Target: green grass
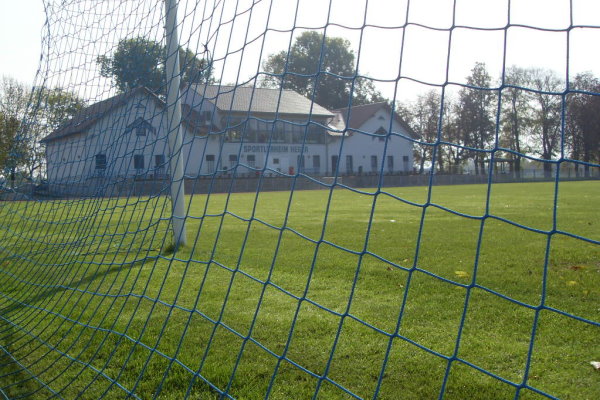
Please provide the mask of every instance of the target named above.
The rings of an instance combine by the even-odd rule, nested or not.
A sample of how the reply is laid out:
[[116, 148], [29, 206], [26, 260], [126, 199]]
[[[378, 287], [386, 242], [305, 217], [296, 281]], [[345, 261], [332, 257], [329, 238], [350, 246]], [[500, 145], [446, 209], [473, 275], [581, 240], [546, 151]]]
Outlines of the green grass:
[[[521, 383], [555, 397], [567, 399], [597, 399], [600, 395], [600, 376], [588, 362], [600, 359], [600, 247], [592, 241], [600, 241], [600, 181], [559, 183], [556, 219], [553, 215], [555, 187], [552, 183], [494, 184], [488, 201], [487, 185], [419, 187], [386, 189], [384, 193], [362, 194], [342, 189], [315, 191], [222, 194], [189, 198], [188, 245], [174, 252], [168, 221], [171, 204], [164, 198], [109, 199], [0, 203], [0, 346], [0, 387], [8, 397], [48, 398], [53, 394], [66, 398], [124, 398], [127, 390], [142, 398], [219, 398], [219, 389], [238, 399], [263, 399], [270, 386], [270, 399], [311, 399], [319, 385], [318, 399], [352, 399], [339, 385], [361, 398], [372, 398], [379, 384], [379, 399], [417, 399], [438, 398], [447, 371], [444, 399], [512, 399]], [[546, 397], [525, 387], [518, 392], [523, 400]], [[533, 332], [535, 337], [528, 376], [524, 377]]]

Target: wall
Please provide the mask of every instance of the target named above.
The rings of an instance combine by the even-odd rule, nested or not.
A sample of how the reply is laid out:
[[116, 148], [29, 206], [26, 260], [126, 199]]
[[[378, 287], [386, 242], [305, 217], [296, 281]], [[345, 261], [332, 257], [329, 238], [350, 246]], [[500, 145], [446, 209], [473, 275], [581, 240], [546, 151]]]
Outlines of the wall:
[[[318, 177], [310, 178], [303, 176], [299, 176], [295, 179], [288, 176], [283, 177], [253, 176], [239, 176], [234, 179], [230, 176], [224, 175], [212, 178], [185, 179], [185, 194], [224, 193], [235, 192], [278, 191], [289, 191], [293, 184], [294, 190], [308, 190], [329, 189], [334, 182], [334, 177]], [[26, 191], [39, 198], [98, 197], [118, 197], [160, 195], [169, 195], [169, 180], [138, 180], [123, 178], [115, 181], [103, 178], [96, 178], [84, 183], [77, 183], [65, 185], [53, 184], [42, 186], [25, 188], [19, 192]], [[429, 186], [430, 175], [424, 175], [384, 175], [382, 182], [382, 187]], [[484, 184], [488, 183], [488, 177], [484, 175], [434, 175], [432, 185]], [[379, 183], [379, 175], [365, 175], [361, 176], [341, 176], [337, 178], [337, 185], [355, 188], [376, 188]], [[493, 176], [493, 183], [532, 182], [554, 181], [554, 178], [544, 178], [543, 173], [526, 173], [520, 179], [508, 174], [498, 174]], [[590, 177], [577, 176], [573, 173], [565, 171], [561, 173], [560, 182], [579, 180], [600, 180], [600, 169], [594, 169]]]
[[[48, 143], [46, 149], [48, 164], [48, 182], [55, 183], [85, 184], [89, 180], [100, 176], [116, 178], [133, 176], [137, 173], [152, 174], [155, 170], [155, 155], [162, 154], [167, 158], [167, 142], [164, 136], [166, 122], [161, 107], [158, 107], [156, 101], [146, 96], [139, 95], [130, 99], [125, 105], [115, 108], [84, 133], [74, 135]], [[127, 131], [127, 127], [140, 117], [149, 122], [155, 130], [152, 132], [148, 131], [145, 136], [138, 136], [135, 131]], [[104, 170], [96, 168], [96, 154], [105, 154], [107, 163]], [[144, 169], [139, 171], [134, 168], [134, 155], [144, 155]], [[161, 173], [167, 173], [166, 169]]]
[[[343, 174], [348, 174], [347, 156], [352, 155], [352, 167], [353, 173], [372, 173], [371, 156], [377, 156], [377, 164], [376, 171], [380, 171], [382, 161], [384, 172], [390, 172], [388, 165], [388, 156], [393, 157], [393, 172], [411, 172], [413, 163], [412, 142], [397, 134], [409, 136], [396, 120], [392, 120], [392, 132], [387, 141], [386, 158], [382, 157], [386, 146], [385, 136], [371, 136], [381, 128], [385, 131], [389, 131], [391, 115], [386, 110], [382, 108], [360, 126], [359, 130], [368, 134], [352, 131], [344, 139], [341, 153], [340, 154], [341, 137], [336, 138], [329, 148], [329, 167], [331, 172], [332, 156], [340, 156], [339, 171]], [[407, 157], [406, 162], [403, 161], [403, 157]]]

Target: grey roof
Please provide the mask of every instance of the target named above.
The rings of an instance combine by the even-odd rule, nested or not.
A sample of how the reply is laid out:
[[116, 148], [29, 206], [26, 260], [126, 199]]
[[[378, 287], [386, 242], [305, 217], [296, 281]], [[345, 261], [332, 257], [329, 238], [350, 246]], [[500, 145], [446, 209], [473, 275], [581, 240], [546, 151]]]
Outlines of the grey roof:
[[198, 99], [202, 98], [211, 102], [221, 111], [228, 112], [232, 112], [275, 113], [291, 115], [310, 115], [322, 117], [333, 117], [332, 113], [323, 107], [292, 90], [286, 90], [241, 86], [209, 85], [197, 84], [190, 87], [199, 95]]
[[[411, 136], [416, 139], [420, 136], [399, 116], [397, 112], [393, 111], [387, 102], [381, 102], [379, 103], [375, 103], [355, 106], [348, 108], [333, 110], [336, 116], [333, 120], [331, 125], [336, 128], [341, 130], [345, 127], [352, 130], [357, 130], [374, 115], [378, 111], [382, 109], [386, 110], [389, 114], [393, 114], [395, 121]], [[340, 135], [340, 133], [333, 132], [332, 135]]]
[[[93, 104], [81, 110], [57, 129], [42, 139], [40, 143], [48, 143], [66, 137], [85, 132], [106, 116], [125, 104], [133, 97], [137, 95], [142, 95], [154, 100], [159, 107], [164, 109], [165, 103], [151, 91], [145, 87], [138, 87], [127, 92], [122, 93], [102, 101]], [[184, 105], [182, 109], [183, 124], [194, 133], [200, 129], [200, 118], [197, 112]]]

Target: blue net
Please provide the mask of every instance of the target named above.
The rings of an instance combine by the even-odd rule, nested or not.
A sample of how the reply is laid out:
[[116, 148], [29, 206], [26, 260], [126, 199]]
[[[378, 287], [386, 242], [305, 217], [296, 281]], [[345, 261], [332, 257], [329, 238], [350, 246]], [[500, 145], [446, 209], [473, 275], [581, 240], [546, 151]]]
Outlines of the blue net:
[[600, 35], [599, 6], [583, 1], [320, 1], [140, 1], [46, 0], [39, 69], [32, 86], [4, 76], [0, 91], [0, 392], [6, 398], [341, 398], [524, 398], [597, 398], [599, 377], [593, 362], [599, 361], [600, 239], [598, 204], [600, 197], [600, 62], [592, 50]]

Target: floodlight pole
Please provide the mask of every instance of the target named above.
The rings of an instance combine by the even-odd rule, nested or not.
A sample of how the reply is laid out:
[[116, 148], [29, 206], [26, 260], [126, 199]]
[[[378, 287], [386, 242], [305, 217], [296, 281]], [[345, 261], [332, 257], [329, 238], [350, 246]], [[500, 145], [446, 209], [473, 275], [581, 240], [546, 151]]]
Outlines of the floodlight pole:
[[165, 26], [167, 44], [166, 49], [167, 101], [166, 105], [168, 132], [168, 142], [170, 154], [169, 161], [169, 169], [171, 177], [170, 189], [172, 206], [172, 223], [174, 234], [174, 244], [176, 248], [187, 243], [187, 238], [185, 224], [185, 203], [184, 176], [181, 124], [182, 119], [180, 93], [180, 78], [179, 47], [177, 29], [177, 0], [165, 0], [166, 21]]

